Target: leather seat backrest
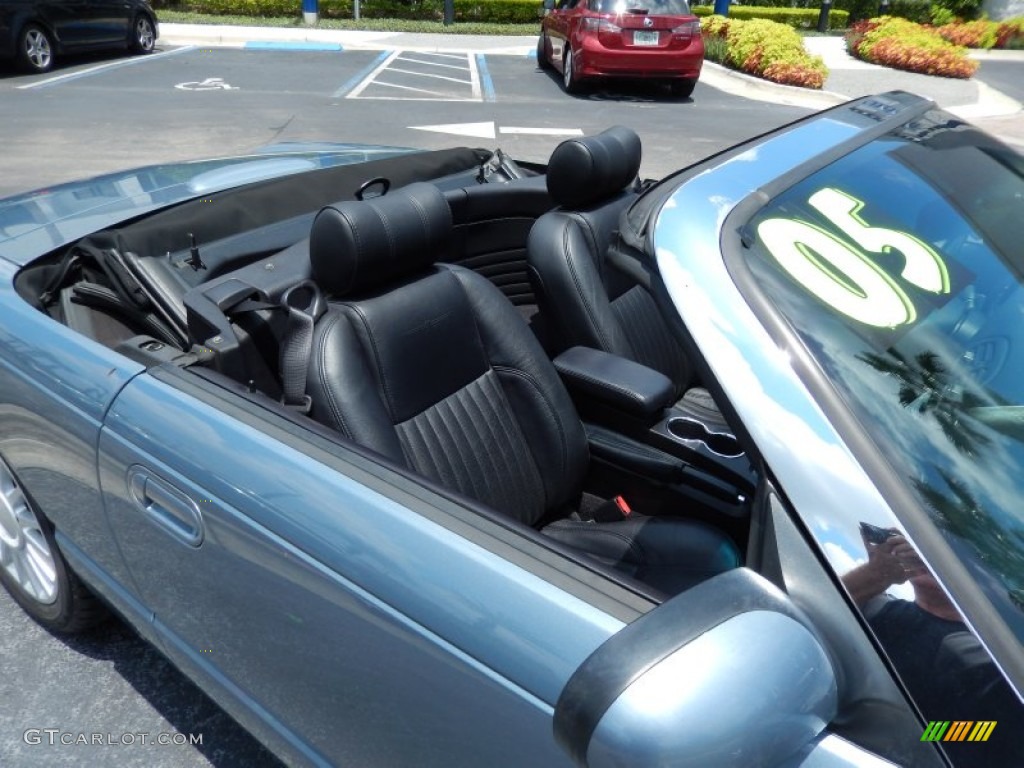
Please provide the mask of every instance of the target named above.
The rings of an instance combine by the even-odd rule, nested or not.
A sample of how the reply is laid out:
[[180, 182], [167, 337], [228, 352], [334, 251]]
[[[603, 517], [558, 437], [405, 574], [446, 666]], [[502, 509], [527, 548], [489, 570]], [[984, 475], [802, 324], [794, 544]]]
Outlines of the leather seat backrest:
[[414, 184], [373, 200], [342, 203], [322, 209], [311, 228], [310, 249], [313, 277], [332, 300], [316, 327], [306, 389], [313, 402], [312, 416], [365, 446], [456, 491], [494, 507], [529, 525], [578, 496], [588, 459], [585, 437], [571, 402], [549, 360], [514, 307], [487, 279], [459, 266], [434, 265], [449, 256], [452, 220], [444, 194], [431, 184]]
[[527, 247], [530, 276], [549, 332], [550, 346], [556, 352], [576, 345], [600, 349], [639, 362], [667, 375], [683, 391], [693, 378], [693, 370], [648, 290], [612, 265], [606, 256], [616, 237], [620, 216], [639, 196], [635, 188], [641, 157], [640, 139], [635, 132], [616, 126], [598, 135], [565, 141], [552, 154], [547, 173], [548, 189], [559, 208], [541, 217], [530, 232]]

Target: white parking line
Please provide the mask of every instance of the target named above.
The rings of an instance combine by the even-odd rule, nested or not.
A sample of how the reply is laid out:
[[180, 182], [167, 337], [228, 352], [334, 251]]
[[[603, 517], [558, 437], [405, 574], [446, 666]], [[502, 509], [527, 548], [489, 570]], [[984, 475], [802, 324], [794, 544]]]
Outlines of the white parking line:
[[397, 50], [386, 58], [373, 70], [368, 74], [366, 78], [352, 89], [345, 97], [350, 99], [359, 98], [361, 93], [372, 83], [379, 73], [385, 69], [389, 64], [399, 58], [403, 51]]
[[412, 58], [407, 56], [400, 56], [398, 60], [405, 61], [428, 66], [447, 68], [462, 71], [469, 71], [471, 67], [443, 63]]
[[458, 83], [468, 85], [472, 85], [472, 80], [467, 80], [439, 75], [392, 67], [387, 71], [411, 75], [419, 77], [424, 77]]
[[195, 50], [197, 46], [186, 46], [181, 48], [143, 56], [136, 56], [132, 58], [124, 59], [99, 65], [86, 69], [55, 76], [16, 87], [18, 89], [34, 89], [46, 87], [69, 81], [86, 77], [102, 72], [142, 63], [149, 62], [165, 57], [184, 53]]
[[[344, 96], [348, 99], [373, 99], [398, 100], [404, 98], [415, 100], [478, 102], [483, 100], [479, 67], [476, 57], [467, 53], [436, 53], [396, 51], [385, 59]], [[453, 91], [440, 92], [407, 84], [392, 82], [392, 73], [399, 78], [421, 78], [463, 87], [468, 86], [465, 90], [457, 87]], [[410, 96], [384, 95], [379, 91], [389, 89], [393, 94], [397, 91], [408, 92]], [[439, 73], [438, 69], [457, 71], [467, 76], [463, 77]]]
[[[413, 91], [418, 93], [427, 94], [442, 99], [447, 98], [447, 94], [437, 92], [426, 89], [418, 88], [396, 84], [383, 82], [378, 82], [376, 85], [408, 91]], [[378, 98], [388, 99], [390, 97], [374, 97]], [[433, 101], [438, 99], [429, 99]], [[397, 99], [401, 97], [393, 97]]]
[[503, 134], [533, 135], [556, 136], [583, 136], [583, 131], [578, 128], [539, 128], [508, 126], [499, 126], [498, 131]]

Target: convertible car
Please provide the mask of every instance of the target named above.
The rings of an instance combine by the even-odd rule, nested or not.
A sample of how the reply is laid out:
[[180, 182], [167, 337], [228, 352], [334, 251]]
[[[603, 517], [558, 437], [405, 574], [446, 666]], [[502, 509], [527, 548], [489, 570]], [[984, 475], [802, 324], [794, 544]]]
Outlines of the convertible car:
[[459, 766], [1014, 766], [1024, 752], [1024, 413], [1018, 340], [1024, 314], [1024, 159], [997, 141], [911, 94], [892, 92], [836, 106], [655, 181], [640, 179], [641, 140], [622, 126], [560, 143], [545, 166], [515, 162], [498, 150], [283, 146], [249, 157], [148, 168], [0, 200], [0, 577], [15, 601], [51, 632], [84, 630], [113, 609], [288, 764]]

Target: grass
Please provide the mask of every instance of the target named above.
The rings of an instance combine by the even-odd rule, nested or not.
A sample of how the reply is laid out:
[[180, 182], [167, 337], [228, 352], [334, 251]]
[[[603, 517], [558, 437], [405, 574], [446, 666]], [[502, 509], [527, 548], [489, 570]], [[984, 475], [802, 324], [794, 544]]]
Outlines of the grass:
[[[315, 28], [326, 29], [420, 33], [462, 34], [511, 36], [520, 35], [538, 35], [540, 23], [522, 24], [460, 23], [447, 26], [437, 21], [387, 19], [329, 19], [321, 18]], [[262, 17], [231, 15], [211, 15], [160, 9], [158, 16], [160, 23], [172, 23], [303, 28], [305, 24], [300, 16], [288, 17]]]

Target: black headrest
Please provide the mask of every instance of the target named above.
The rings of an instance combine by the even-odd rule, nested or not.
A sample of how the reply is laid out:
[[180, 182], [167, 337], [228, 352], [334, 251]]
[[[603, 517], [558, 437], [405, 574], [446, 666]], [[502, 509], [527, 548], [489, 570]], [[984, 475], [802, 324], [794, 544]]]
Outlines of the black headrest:
[[581, 208], [610, 197], [620, 192], [638, 176], [641, 160], [641, 144], [639, 136], [633, 130], [615, 125], [598, 135], [565, 140], [552, 153], [547, 170], [547, 188], [554, 201], [565, 208]]
[[418, 181], [382, 196], [362, 201], [347, 201], [324, 207], [314, 219], [310, 236], [309, 248], [313, 279], [327, 295], [337, 297], [374, 287], [425, 268], [445, 257], [452, 229], [451, 211], [443, 193], [433, 184]]

